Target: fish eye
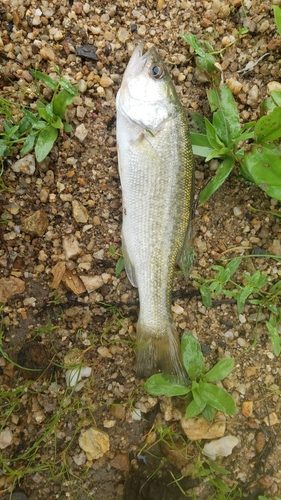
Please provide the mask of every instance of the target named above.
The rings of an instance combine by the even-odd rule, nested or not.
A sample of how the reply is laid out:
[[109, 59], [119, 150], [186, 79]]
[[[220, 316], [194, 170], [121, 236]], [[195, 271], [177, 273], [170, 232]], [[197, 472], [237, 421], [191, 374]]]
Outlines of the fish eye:
[[160, 79], [164, 74], [164, 68], [160, 65], [153, 65], [151, 69], [151, 76], [155, 79]]

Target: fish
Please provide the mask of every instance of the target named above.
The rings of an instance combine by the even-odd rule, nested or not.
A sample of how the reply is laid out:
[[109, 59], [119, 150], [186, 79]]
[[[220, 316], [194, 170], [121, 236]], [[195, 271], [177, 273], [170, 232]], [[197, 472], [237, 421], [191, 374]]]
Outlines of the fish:
[[132, 285], [138, 288], [139, 300], [139, 312], [136, 331], [136, 378], [146, 378], [155, 373], [161, 373], [183, 381], [187, 379], [181, 356], [179, 336], [172, 315], [172, 292], [175, 267], [179, 264], [187, 280], [193, 260], [192, 211], [194, 183], [194, 166], [187, 117], [178, 97], [172, 80], [155, 46], [144, 52], [144, 44], [140, 44], [134, 50], [124, 73], [122, 81], [116, 97], [116, 131], [118, 158], [118, 166], [122, 192], [122, 252], [127, 276]]

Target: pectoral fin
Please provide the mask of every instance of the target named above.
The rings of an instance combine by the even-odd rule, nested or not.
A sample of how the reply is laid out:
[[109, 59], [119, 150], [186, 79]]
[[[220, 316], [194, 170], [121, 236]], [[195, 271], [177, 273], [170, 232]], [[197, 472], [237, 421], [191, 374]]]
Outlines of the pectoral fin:
[[193, 236], [192, 225], [190, 221], [187, 231], [183, 244], [176, 261], [179, 266], [183, 272], [185, 277], [186, 281], [188, 280], [191, 268], [193, 264], [194, 257], [193, 238]]

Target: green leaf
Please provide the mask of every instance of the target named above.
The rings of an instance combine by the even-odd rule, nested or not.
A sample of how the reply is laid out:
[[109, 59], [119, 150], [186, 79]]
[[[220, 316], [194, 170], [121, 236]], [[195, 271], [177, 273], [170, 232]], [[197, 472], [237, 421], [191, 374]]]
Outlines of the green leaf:
[[261, 117], [257, 122], [254, 130], [255, 134], [255, 141], [258, 143], [262, 143], [272, 141], [277, 139], [281, 137], [281, 108], [277, 107], [269, 114]]
[[41, 72], [36, 70], [31, 69], [29, 70], [36, 80], [37, 80], [41, 81], [44, 85], [53, 90], [56, 90], [58, 83], [54, 81], [51, 77]]
[[72, 125], [68, 124], [70, 123], [64, 122], [63, 123], [64, 127], [64, 131], [67, 133], [70, 133], [71, 132], [73, 128]]
[[216, 130], [215, 128], [206, 117], [205, 119], [205, 123], [207, 138], [210, 145], [215, 149], [221, 149], [222, 145], [223, 147], [224, 145], [219, 138], [216, 132]]
[[203, 354], [202, 353], [200, 344], [196, 338], [188, 332], [184, 332], [181, 342], [181, 348], [183, 363], [186, 370], [191, 380], [193, 380], [200, 376], [205, 371]]
[[191, 132], [190, 133], [190, 138], [192, 146], [193, 154], [199, 156], [204, 157], [204, 158], [208, 157], [213, 150], [208, 140], [207, 135], [199, 133]]
[[3, 140], [0, 140], [0, 157], [3, 156], [7, 156], [9, 153], [10, 152], [8, 146], [7, 147], [7, 142]]
[[29, 151], [31, 151], [34, 146], [35, 140], [35, 136], [29, 134], [26, 138], [20, 151], [21, 156], [22, 156], [26, 155]]
[[9, 129], [7, 133], [8, 137], [11, 139], [17, 139], [18, 137], [17, 133], [19, 129], [19, 125], [15, 125], [10, 128]]
[[197, 66], [201, 68], [207, 72], [207, 73], [211, 74], [218, 71], [215, 65], [215, 60], [213, 56], [209, 53], [204, 50], [198, 39], [191, 33], [187, 35], [178, 35], [186, 42], [193, 47], [194, 50], [199, 57], [196, 61]]
[[276, 319], [273, 318], [275, 317], [271, 317], [269, 321], [266, 321], [266, 325], [270, 335], [273, 350], [274, 354], [278, 357], [280, 355], [281, 349], [281, 343], [278, 326], [276, 323]]
[[230, 157], [226, 157], [223, 161], [218, 168], [216, 175], [214, 177], [201, 192], [199, 196], [200, 205], [203, 205], [210, 197], [225, 181], [234, 167], [234, 158]]
[[57, 138], [58, 134], [58, 129], [55, 128], [50, 125], [49, 125], [43, 129], [38, 135], [35, 147], [35, 153], [36, 159], [39, 163], [40, 162], [44, 160], [51, 150]]
[[207, 405], [203, 402], [201, 402], [201, 405], [199, 405], [193, 400], [188, 406], [186, 410], [185, 417], [185, 419], [193, 418], [201, 413], [203, 413], [202, 412], [206, 406]]
[[204, 375], [203, 380], [206, 382], [213, 382], [221, 380], [225, 378], [230, 374], [233, 369], [235, 361], [235, 359], [233, 358], [228, 358], [220, 361], [209, 371]]
[[35, 124], [38, 120], [38, 115], [37, 113], [33, 113], [28, 110], [27, 108], [23, 108], [23, 112], [26, 118], [27, 116], [28, 120], [32, 123], [30, 124]]
[[275, 105], [280, 106], [281, 106], [281, 91], [275, 90], [274, 92], [274, 90], [270, 92], [270, 95], [273, 100], [275, 104]]
[[23, 116], [23, 117], [18, 124], [19, 128], [18, 130], [18, 134], [21, 135], [27, 133], [27, 131], [31, 128], [32, 124], [32, 123], [28, 117], [27, 116]]
[[281, 36], [281, 9], [276, 5], [272, 5], [274, 13], [275, 20], [277, 27], [279, 35]]
[[116, 264], [115, 273], [116, 277], [118, 277], [123, 270], [124, 268], [124, 259], [122, 255], [118, 260]]
[[209, 308], [212, 304], [212, 299], [210, 291], [210, 289], [206, 284], [202, 284], [199, 289], [201, 294], [202, 301], [205, 307]]
[[234, 415], [236, 411], [236, 407], [235, 402], [231, 395], [226, 392], [225, 390], [218, 387], [212, 384], [207, 383], [200, 380], [199, 385], [199, 389], [201, 398], [208, 404], [218, 410], [230, 415]]
[[67, 106], [72, 103], [75, 96], [75, 95], [71, 94], [67, 91], [63, 89], [59, 93], [53, 100], [53, 110], [54, 114], [62, 118], [64, 117], [66, 109]]
[[60, 78], [59, 81], [59, 85], [70, 94], [74, 97], [77, 95], [78, 91], [77, 87], [75, 87], [65, 78]]
[[155, 396], [168, 396], [166, 397], [185, 395], [190, 392], [190, 388], [186, 386], [174, 383], [172, 377], [170, 378], [167, 376], [160, 373], [160, 374], [153, 375], [145, 382], [144, 387], [147, 392]]
[[208, 404], [207, 404], [203, 411], [202, 410], [202, 414], [207, 420], [211, 421], [213, 420], [216, 413], [216, 409]]
[[250, 149], [240, 163], [241, 173], [253, 182], [266, 192], [268, 196], [277, 199], [281, 201], [281, 174], [280, 170], [281, 158], [281, 151], [271, 144], [261, 145], [253, 144]]

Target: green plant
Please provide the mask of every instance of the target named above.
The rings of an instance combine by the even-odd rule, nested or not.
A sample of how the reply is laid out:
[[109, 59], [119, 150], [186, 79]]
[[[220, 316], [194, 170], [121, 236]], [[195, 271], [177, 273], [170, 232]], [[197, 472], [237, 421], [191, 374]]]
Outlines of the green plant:
[[194, 154], [205, 157], [207, 162], [214, 158], [222, 159], [214, 177], [200, 194], [200, 204], [204, 204], [215, 191], [223, 184], [236, 164], [239, 166], [239, 171], [248, 181], [256, 184], [271, 197], [281, 200], [281, 177], [280, 172], [281, 152], [278, 141], [281, 136], [281, 91], [271, 91], [269, 99], [264, 100], [261, 106], [261, 117], [255, 122], [251, 122], [241, 125], [238, 108], [231, 91], [227, 85], [220, 86], [218, 69], [211, 46], [206, 42], [203, 46], [194, 35], [180, 35], [185, 41], [191, 45], [197, 55], [196, 64], [210, 76], [213, 87], [207, 93], [212, 115], [212, 121], [202, 117], [195, 112], [191, 113], [193, 128], [191, 132], [191, 138]]
[[55, 65], [55, 70], [58, 76], [58, 81], [36, 70], [30, 70], [36, 81], [39, 81], [53, 92], [50, 102], [45, 100], [37, 87], [39, 98], [36, 103], [37, 110], [27, 106], [19, 105], [15, 105], [8, 100], [3, 98], [0, 99], [0, 115], [4, 116], [3, 130], [0, 134], [0, 158], [11, 155], [15, 150], [19, 150], [21, 156], [25, 155], [34, 149], [37, 161], [40, 162], [44, 160], [51, 150], [58, 136], [59, 132], [69, 132], [73, 129], [64, 119], [67, 106], [72, 103], [77, 93], [77, 88], [72, 85], [67, 79], [61, 76], [59, 70]]
[[115, 272], [115, 276], [118, 277], [123, 270], [124, 268], [124, 258], [120, 253], [116, 252], [115, 248], [112, 244], [109, 249], [109, 253], [112, 255], [115, 255], [119, 257], [116, 263]]
[[[253, 255], [233, 258], [224, 266], [218, 265], [211, 266], [216, 273], [212, 278], [206, 279], [202, 277], [195, 276], [191, 276], [194, 280], [194, 284], [199, 288], [201, 295], [203, 304], [207, 307], [211, 307], [213, 298], [223, 295], [229, 298], [235, 298], [239, 315], [243, 312], [246, 301], [252, 305], [257, 306], [259, 313], [265, 310], [270, 314], [266, 324], [270, 337], [275, 356], [279, 356], [281, 349], [281, 341], [279, 331], [279, 326], [281, 322], [280, 302], [281, 296], [281, 280], [273, 284], [271, 276], [258, 270], [251, 274], [247, 272], [243, 272], [241, 278], [241, 284], [233, 280], [232, 277], [240, 265], [243, 259], [248, 258], [253, 258]], [[261, 255], [260, 258], [271, 257], [277, 260], [281, 261], [277, 256]]]
[[278, 32], [281, 37], [281, 8], [276, 5], [272, 5], [273, 10], [274, 12], [274, 16]]
[[[208, 498], [211, 500], [237, 500], [242, 498], [242, 493], [235, 483], [231, 488], [225, 481], [225, 477], [230, 475], [230, 471], [222, 467], [217, 463], [203, 455], [200, 443], [187, 441], [184, 437], [173, 429], [173, 426], [165, 427], [155, 424], [151, 429], [146, 438], [146, 442], [137, 455], [142, 457], [144, 453], [151, 456], [152, 460], [159, 458], [160, 462], [157, 468], [151, 474], [148, 479], [149, 480], [156, 474], [158, 470], [164, 467], [170, 474], [173, 480], [167, 485], [175, 484], [181, 492], [183, 496], [196, 500], [197, 497], [193, 489], [186, 492], [184, 487], [187, 477], [193, 480], [203, 481], [212, 486], [214, 491]], [[176, 457], [186, 463], [187, 467], [183, 476], [179, 477], [175, 477], [174, 473], [169, 468], [169, 462], [175, 463]], [[165, 448], [165, 456], [158, 457], [153, 450], [157, 449], [160, 444], [161, 449]]]
[[204, 364], [204, 360], [199, 342], [190, 333], [185, 332], [182, 338], [181, 344], [182, 360], [191, 382], [190, 385], [184, 385], [179, 383], [175, 378], [161, 374], [152, 375], [144, 384], [146, 391], [155, 396], [180, 396], [187, 395], [189, 400], [185, 415], [185, 419], [197, 416], [202, 413], [205, 418], [212, 420], [217, 410], [219, 410], [227, 414], [232, 415], [236, 413], [236, 407], [233, 398], [223, 389], [212, 383], [221, 380], [228, 376], [234, 367], [234, 359], [230, 358], [219, 361], [211, 370], [207, 372]]

